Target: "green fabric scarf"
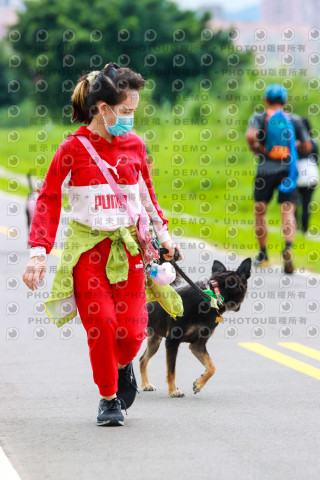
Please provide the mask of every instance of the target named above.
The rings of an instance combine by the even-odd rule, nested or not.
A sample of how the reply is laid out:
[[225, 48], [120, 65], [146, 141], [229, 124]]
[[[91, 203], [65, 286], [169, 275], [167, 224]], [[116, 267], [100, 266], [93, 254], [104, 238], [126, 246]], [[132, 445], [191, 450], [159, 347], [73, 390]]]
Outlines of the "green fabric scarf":
[[[44, 303], [44, 307], [51, 321], [59, 327], [73, 319], [77, 314], [77, 308], [74, 294], [73, 277], [73, 269], [82, 253], [92, 248], [99, 242], [108, 237], [112, 240], [110, 251], [106, 265], [106, 274], [111, 284], [127, 280], [129, 269], [128, 259], [125, 251], [124, 244], [131, 255], [134, 256], [141, 252], [143, 259], [143, 251], [138, 241], [134, 225], [127, 227], [122, 226], [114, 231], [105, 231], [94, 229], [71, 219], [69, 223], [62, 253], [54, 278], [52, 289], [48, 298]], [[146, 302], [157, 301], [173, 318], [183, 315], [183, 304], [180, 295], [169, 285], [160, 286], [155, 283], [152, 278], [146, 276]]]

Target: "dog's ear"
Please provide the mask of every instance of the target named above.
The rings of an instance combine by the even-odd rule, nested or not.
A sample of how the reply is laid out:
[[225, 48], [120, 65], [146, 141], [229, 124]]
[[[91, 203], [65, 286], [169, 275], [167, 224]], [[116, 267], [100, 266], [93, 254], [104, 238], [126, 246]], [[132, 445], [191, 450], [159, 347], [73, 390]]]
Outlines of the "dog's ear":
[[215, 260], [212, 267], [212, 273], [219, 273], [224, 272], [226, 271], [226, 267], [220, 262], [216, 260]]
[[236, 272], [239, 276], [246, 279], [246, 280], [250, 277], [251, 273], [251, 267], [252, 263], [251, 258], [247, 258], [241, 263]]

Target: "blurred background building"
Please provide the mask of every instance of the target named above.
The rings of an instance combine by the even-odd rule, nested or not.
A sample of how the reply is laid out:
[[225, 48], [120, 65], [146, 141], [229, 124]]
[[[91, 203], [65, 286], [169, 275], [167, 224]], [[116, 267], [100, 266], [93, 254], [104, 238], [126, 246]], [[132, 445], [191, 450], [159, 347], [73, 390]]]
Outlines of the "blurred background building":
[[307, 69], [309, 74], [317, 74], [320, 69], [320, 0], [252, 0], [251, 5], [240, 8], [242, 2], [233, 2], [234, 7], [226, 1], [222, 2], [216, 1], [212, 3], [204, 2], [199, 6], [200, 11], [209, 10], [214, 17], [210, 23], [213, 30], [231, 30], [234, 42], [240, 51], [251, 50], [256, 54], [256, 68], [268, 68], [287, 69], [290, 74], [295, 75], [294, 69]]
[[319, 27], [320, 21], [320, 4], [319, 0], [262, 0], [261, 5], [261, 19], [268, 24], [273, 24], [275, 23], [296, 26]]

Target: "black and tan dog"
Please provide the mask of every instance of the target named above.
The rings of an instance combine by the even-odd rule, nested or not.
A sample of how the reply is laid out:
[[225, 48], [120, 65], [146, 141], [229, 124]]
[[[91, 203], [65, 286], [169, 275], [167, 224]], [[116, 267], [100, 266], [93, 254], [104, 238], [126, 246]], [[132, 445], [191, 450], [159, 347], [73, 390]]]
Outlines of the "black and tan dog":
[[163, 337], [165, 338], [168, 388], [170, 397], [179, 397], [184, 396], [183, 392], [176, 387], [175, 380], [175, 368], [178, 349], [181, 342], [187, 342], [191, 351], [201, 363], [205, 366], [206, 370], [193, 384], [194, 393], [199, 392], [214, 373], [215, 367], [206, 349], [206, 343], [222, 319], [221, 315], [226, 311], [239, 311], [241, 304], [244, 299], [247, 288], [247, 281], [251, 273], [251, 258], [246, 258], [236, 271], [228, 271], [220, 261], [214, 261], [212, 268], [212, 273], [208, 283], [194, 282], [202, 289], [213, 289], [216, 284], [225, 301], [216, 309], [211, 307], [208, 301], [204, 300], [192, 287], [188, 285], [176, 288], [183, 301], [184, 313], [182, 317], [173, 318], [164, 310], [158, 302], [148, 302], [148, 325], [147, 329], [148, 337], [146, 350], [140, 358], [140, 368], [142, 387], [144, 391], [151, 391], [156, 389], [149, 381], [147, 370], [148, 363], [152, 356], [157, 352]]

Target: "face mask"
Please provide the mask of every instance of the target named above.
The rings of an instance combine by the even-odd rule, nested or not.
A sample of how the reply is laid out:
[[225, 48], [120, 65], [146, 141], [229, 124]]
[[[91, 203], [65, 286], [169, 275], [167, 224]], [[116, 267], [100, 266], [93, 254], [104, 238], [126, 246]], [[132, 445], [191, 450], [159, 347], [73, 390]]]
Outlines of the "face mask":
[[117, 116], [113, 111], [109, 105], [108, 105], [113, 114], [116, 116], [116, 124], [112, 126], [108, 126], [104, 117], [103, 118], [106, 130], [112, 135], [116, 136], [120, 136], [125, 134], [132, 130], [134, 123], [134, 115], [122, 116]]

